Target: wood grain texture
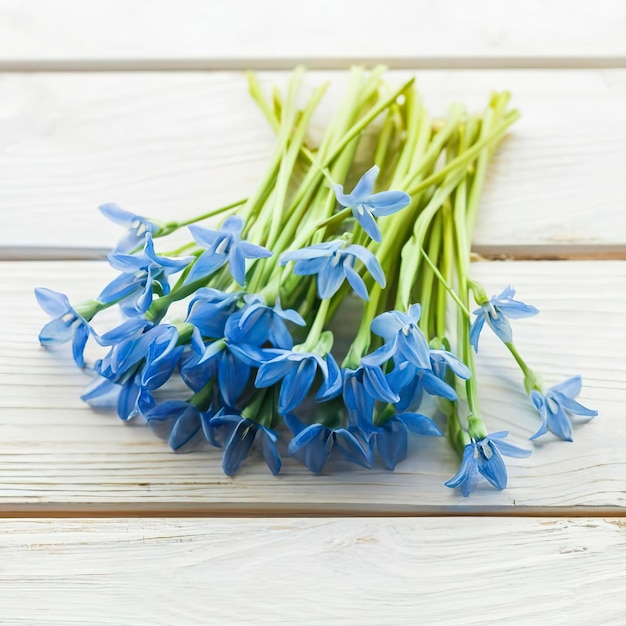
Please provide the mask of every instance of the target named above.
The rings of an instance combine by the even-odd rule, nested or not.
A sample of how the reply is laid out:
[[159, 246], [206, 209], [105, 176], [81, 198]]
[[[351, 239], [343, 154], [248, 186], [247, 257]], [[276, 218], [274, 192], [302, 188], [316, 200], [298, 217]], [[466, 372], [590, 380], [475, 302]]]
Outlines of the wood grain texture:
[[[155, 218], [187, 217], [205, 212], [251, 193], [262, 177], [274, 142], [273, 134], [248, 95], [245, 79], [237, 73], [91, 74], [0, 75], [0, 256], [30, 258], [34, 246], [63, 255], [74, 258], [83, 248], [109, 248], [119, 235], [118, 227], [105, 221], [96, 207], [110, 201]], [[506, 253], [506, 246], [542, 245], [550, 252], [562, 245], [626, 245], [626, 178], [626, 126], [622, 118], [626, 96], [626, 70], [596, 71], [491, 71], [417, 72], [418, 84], [432, 113], [443, 115], [450, 101], [465, 101], [470, 110], [481, 110], [493, 89], [511, 89], [514, 103], [524, 114], [504, 142], [490, 167], [475, 238], [476, 246], [495, 246]], [[309, 86], [331, 79], [333, 85], [320, 110], [314, 128], [324, 123], [345, 86], [345, 72], [311, 72], [307, 79]], [[262, 83], [285, 85], [288, 73], [262, 73]], [[396, 83], [407, 77], [407, 72], [392, 72], [389, 80]], [[371, 156], [363, 159], [363, 170], [370, 166]]]
[[3, 624], [38, 626], [73, 623], [85, 626], [220, 624], [363, 624], [375, 626], [426, 625], [457, 626], [540, 623], [549, 626], [587, 626], [594, 624], [621, 626], [626, 607], [623, 591], [626, 580], [626, 526], [623, 519], [500, 519], [490, 518], [356, 519], [91, 520], [0, 521], [0, 606]]
[[[531, 507], [561, 507], [574, 512], [582, 507], [624, 507], [626, 428], [622, 413], [626, 397], [625, 331], [626, 299], [626, 262], [553, 262], [477, 263], [472, 268], [474, 277], [484, 282], [489, 293], [497, 293], [508, 283], [514, 284], [521, 299], [534, 304], [543, 312], [537, 317], [514, 324], [517, 345], [531, 366], [542, 372], [548, 386], [578, 372], [585, 378], [581, 401], [601, 411], [597, 419], [575, 429], [575, 444], [548, 439], [533, 444], [526, 440], [538, 428], [538, 419], [521, 389], [521, 375], [497, 338], [487, 332], [481, 340], [478, 380], [483, 412], [491, 431], [510, 430], [512, 442], [534, 449], [531, 458], [508, 460], [509, 488], [501, 493], [484, 486], [467, 500], [442, 485], [456, 470], [458, 463], [444, 440], [414, 439], [410, 457], [391, 474], [378, 466], [371, 472], [334, 463], [329, 473], [314, 477], [292, 459], [287, 459], [280, 477], [272, 478], [256, 451], [235, 479], [221, 474], [219, 449], [177, 456], [140, 423], [122, 424], [114, 414], [90, 411], [78, 398], [89, 377], [74, 368], [66, 350], [47, 352], [37, 345], [36, 334], [46, 318], [33, 301], [32, 287], [43, 286], [68, 292], [73, 299], [91, 297], [112, 273], [99, 262], [2, 263], [2, 276], [0, 318], [0, 511], [36, 511], [41, 504], [58, 511], [97, 506], [102, 510], [140, 512], [151, 507], [172, 514], [179, 507], [213, 513], [235, 511], [253, 514], [272, 511], [334, 513], [478, 510], [501, 511]], [[349, 332], [349, 323], [338, 332]]]
[[504, 7], [496, 0], [444, 0], [439, 2], [391, 0], [382, 5], [374, 0], [361, 0], [357, 11], [350, 0], [329, 0], [297, 5], [286, 0], [235, 0], [220, 3], [197, 0], [98, 0], [87, 3], [76, 0], [1, 0], [0, 5], [0, 62], [3, 67], [117, 67], [196, 67], [226, 68], [255, 66], [268, 68], [287, 65], [300, 58], [321, 66], [343, 67], [350, 59], [386, 59], [397, 64], [432, 66], [570, 65], [618, 62], [626, 57], [626, 9], [620, 0], [602, 0], [592, 4], [579, 0], [533, 0]]

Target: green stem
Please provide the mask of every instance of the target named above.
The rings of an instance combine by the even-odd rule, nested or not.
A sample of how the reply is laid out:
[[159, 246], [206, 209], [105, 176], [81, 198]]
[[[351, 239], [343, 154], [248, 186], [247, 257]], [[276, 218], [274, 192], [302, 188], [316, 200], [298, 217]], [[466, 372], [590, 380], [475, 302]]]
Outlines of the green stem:
[[524, 384], [526, 392], [529, 393], [533, 390], [543, 393], [543, 387], [540, 381], [540, 377], [530, 368], [521, 356], [512, 342], [505, 342], [505, 345], [508, 349], [524, 374]]
[[191, 218], [187, 220], [179, 222], [174, 222], [171, 224], [175, 225], [175, 229], [178, 229], [221, 214], [243, 205], [247, 202], [247, 199], [242, 199], [217, 209], [208, 212], [196, 217]]
[[322, 334], [326, 321], [327, 314], [329, 310], [331, 299], [328, 298], [321, 301], [313, 323], [309, 331], [306, 341], [300, 346], [300, 350], [304, 352], [310, 352], [314, 350], [318, 343]]
[[411, 196], [441, 181], [449, 174], [456, 171], [460, 168], [467, 167], [485, 147], [497, 142], [510, 126], [519, 118], [519, 114], [515, 111], [511, 111], [507, 115], [502, 123], [488, 135], [461, 154], [435, 173], [410, 188], [408, 192]]

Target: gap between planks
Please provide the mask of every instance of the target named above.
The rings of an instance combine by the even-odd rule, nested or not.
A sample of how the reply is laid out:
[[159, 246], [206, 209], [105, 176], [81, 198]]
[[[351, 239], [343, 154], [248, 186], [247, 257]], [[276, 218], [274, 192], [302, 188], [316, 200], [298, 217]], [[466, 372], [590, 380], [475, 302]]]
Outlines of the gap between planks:
[[4, 505], [0, 506], [0, 519], [42, 518], [71, 519], [93, 518], [102, 519], [122, 517], [127, 518], [237, 518], [245, 519], [272, 518], [382, 518], [484, 517], [491, 518], [604, 518], [609, 517], [626, 519], [626, 510], [615, 507], [590, 507], [584, 506], [566, 507], [522, 506], [518, 507], [468, 506], [462, 509], [433, 506], [387, 506], [382, 511], [379, 505], [366, 503], [345, 505], [317, 504], [312, 509], [309, 505], [277, 506], [269, 502], [263, 508], [242, 504], [211, 504], [203, 505], [172, 502], [173, 503], [114, 505], [108, 503], [84, 504], [53, 503]]
[[[473, 261], [524, 260], [557, 260], [561, 261], [578, 260], [626, 260], [626, 245], [594, 244], [556, 244], [552, 245], [477, 245], [472, 248]], [[105, 260], [110, 250], [103, 248], [16, 246], [0, 246], [0, 262], [7, 261], [62, 261], [85, 260]]]
[[553, 70], [576, 69], [615, 69], [626, 68], [626, 56], [592, 57], [522, 57], [409, 57], [376, 57], [344, 56], [340, 58], [293, 57], [287, 58], [262, 58], [174, 59], [170, 58], [156, 59], [56, 59], [52, 60], [46, 59], [0, 61], [0, 72], [14, 73], [31, 72], [169, 72], [204, 71], [210, 72], [231, 71], [285, 71], [302, 64], [311, 70], [344, 70], [354, 65], [372, 66], [382, 64], [390, 69], [447, 70], [519, 70], [532, 69]]

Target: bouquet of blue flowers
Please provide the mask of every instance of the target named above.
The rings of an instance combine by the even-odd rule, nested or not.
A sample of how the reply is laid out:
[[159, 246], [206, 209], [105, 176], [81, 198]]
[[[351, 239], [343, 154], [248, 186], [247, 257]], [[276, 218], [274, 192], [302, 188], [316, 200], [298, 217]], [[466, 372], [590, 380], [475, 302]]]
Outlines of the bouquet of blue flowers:
[[[503, 456], [524, 456], [531, 453], [506, 442], [506, 432], [490, 433], [481, 416], [474, 360], [485, 323], [500, 338], [522, 370], [526, 391], [541, 420], [533, 439], [549, 432], [567, 441], [572, 439], [571, 417], [597, 414], [574, 400], [582, 385], [578, 376], [545, 391], [539, 376], [524, 362], [513, 341], [510, 320], [536, 315], [537, 309], [517, 300], [511, 286], [492, 298], [469, 276], [470, 244], [489, 158], [519, 113], [508, 109], [509, 93], [493, 94], [481, 116], [469, 114], [459, 103], [451, 106], [445, 119], [431, 119], [411, 79], [394, 90], [383, 79], [384, 69], [352, 68], [346, 93], [316, 145], [309, 139], [310, 123], [327, 85], [313, 89], [306, 103], [301, 100], [304, 69], [295, 70], [284, 95], [275, 89], [268, 100], [253, 73], [249, 75], [250, 92], [277, 136], [264, 178], [251, 196], [188, 220], [160, 222], [107, 203], [99, 209], [126, 231], [107, 259], [119, 274], [92, 300], [73, 306], [64, 295], [41, 287], [35, 291], [40, 306], [54, 318], [38, 335], [43, 346], [71, 341], [74, 361], [94, 376], [81, 398], [96, 407], [113, 406], [123, 421], [139, 416], [176, 451], [190, 451], [203, 442], [223, 449], [223, 471], [230, 476], [242, 466], [255, 444], [273, 475], [279, 473], [285, 451], [319, 474], [334, 453], [359, 466], [372, 467], [378, 457], [390, 471], [407, 457], [409, 436], [446, 436], [460, 457], [460, 470], [445, 484], [468, 495], [482, 476], [498, 490], [506, 487], [507, 477]], [[122, 313], [121, 323], [105, 332], [96, 331], [91, 322], [100, 312], [117, 304]], [[157, 252], [155, 245], [180, 229], [187, 229], [190, 241], [174, 250]], [[90, 339], [102, 348], [102, 356], [87, 366], [83, 350]], [[350, 336], [347, 345], [334, 345], [334, 328]], [[478, 307], [471, 313], [470, 297]]]

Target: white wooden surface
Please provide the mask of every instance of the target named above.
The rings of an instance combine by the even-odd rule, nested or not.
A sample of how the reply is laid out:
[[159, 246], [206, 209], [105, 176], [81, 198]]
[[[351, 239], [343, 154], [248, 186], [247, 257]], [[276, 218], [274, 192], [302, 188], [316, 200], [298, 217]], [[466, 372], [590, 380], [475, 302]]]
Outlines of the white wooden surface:
[[[517, 344], [551, 384], [578, 372], [586, 379], [581, 401], [600, 410], [596, 420], [575, 430], [575, 443], [538, 442], [533, 457], [509, 462], [510, 489], [501, 493], [481, 488], [467, 501], [441, 485], [455, 471], [456, 461], [442, 440], [435, 449], [415, 441], [416, 453], [394, 472], [349, 470], [314, 478], [289, 460], [281, 477], [272, 478], [256, 457], [234, 480], [221, 475], [217, 451], [177, 456], [141, 425], [124, 426], [112, 415], [92, 412], [77, 399], [85, 381], [63, 352], [46, 353], [34, 338], [45, 318], [33, 302], [32, 287], [42, 284], [80, 297], [96, 291], [107, 272], [102, 264], [74, 261], [39, 263], [28, 259], [79, 259], [97, 255], [117, 237], [116, 229], [100, 219], [95, 206], [110, 199], [155, 217], [196, 213], [246, 195], [255, 185], [274, 137], [248, 96], [240, 69], [261, 68], [264, 84], [286, 82], [284, 70], [303, 60], [314, 70], [344, 70], [352, 62], [388, 62], [394, 81], [415, 70], [428, 106], [437, 113], [455, 98], [479, 109], [492, 89], [510, 89], [523, 116], [503, 144], [490, 170], [474, 244], [495, 254], [566, 258], [572, 251], [596, 258], [623, 257], [626, 243], [626, 120], [626, 6], [622, 0], [428, 1], [321, 0], [315, 3], [178, 0], [0, 0], [0, 516], [38, 516], [0, 521], [0, 623], [5, 624], [186, 624], [190, 623], [477, 624], [624, 624], [626, 389], [626, 263], [613, 261], [478, 263], [472, 270], [493, 294], [510, 281], [543, 314], [515, 325]], [[521, 445], [538, 424], [520, 389], [519, 374], [497, 340], [485, 334], [479, 358], [483, 410], [492, 429], [507, 428]], [[127, 514], [155, 515], [377, 514], [376, 519], [126, 519]], [[312, 71], [307, 84], [331, 78], [334, 86], [319, 114], [322, 122], [342, 87], [342, 72]], [[518, 518], [523, 513], [555, 516], [551, 518]], [[463, 512], [465, 517], [418, 517]], [[51, 515], [75, 515], [76, 519], [45, 518]], [[96, 513], [121, 519], [90, 519]], [[499, 518], [474, 517], [487, 511]]]
[[387, 59], [406, 67], [435, 66], [558, 66], [621, 65], [626, 55], [626, 9], [622, 0], [599, 0], [592, 3], [579, 0], [530, 0], [505, 5], [497, 0], [386, 1], [360, 0], [357, 8], [352, 0], [322, 0], [296, 5], [288, 0], [205, 2], [198, 0], [99, 0], [87, 3], [80, 0], [1, 0], [0, 5], [0, 61], [12, 68], [29, 61], [27, 67], [225, 67], [290, 67], [295, 59], [307, 59], [309, 63], [342, 68], [353, 59]]
[[510, 283], [517, 287], [519, 297], [541, 309], [541, 315], [515, 324], [515, 340], [530, 365], [543, 373], [549, 386], [573, 374], [583, 374], [585, 385], [580, 400], [601, 411], [598, 419], [575, 430], [574, 444], [548, 440], [531, 444], [527, 439], [538, 428], [538, 419], [522, 391], [520, 371], [495, 337], [485, 333], [479, 355], [479, 385], [483, 411], [491, 431], [510, 430], [514, 442], [536, 449], [532, 458], [509, 461], [510, 487], [502, 493], [485, 486], [467, 500], [442, 485], [455, 472], [458, 462], [444, 440], [415, 441], [416, 452], [392, 474], [380, 467], [370, 471], [336, 466], [332, 473], [314, 477], [290, 458], [278, 478], [273, 478], [256, 455], [234, 479], [222, 475], [218, 449], [177, 456], [146, 427], [122, 424], [113, 413], [95, 413], [78, 399], [89, 378], [75, 368], [67, 350], [46, 353], [33, 339], [47, 316], [35, 307], [32, 288], [43, 285], [88, 298], [111, 274], [104, 263], [90, 262], [4, 263], [3, 283], [13, 286], [0, 311], [0, 505], [27, 512], [42, 503], [55, 510], [95, 503], [122, 511], [161, 510], [175, 513], [178, 505], [205, 512], [274, 510], [283, 511], [386, 512], [478, 508], [492, 511], [516, 507], [625, 507], [626, 435], [623, 417], [626, 331], [626, 293], [615, 286], [626, 284], [626, 262], [491, 262], [474, 264], [472, 273], [494, 294]]
[[624, 519], [575, 519], [430, 518], [274, 519], [155, 520], [111, 519], [5, 521], [0, 524], [0, 588], [3, 624], [36, 626], [77, 623], [81, 626], [143, 624], [332, 624], [460, 626], [514, 624], [540, 624], [548, 626], [622, 626], [626, 607], [623, 590], [626, 585], [626, 528]]
[[[0, 258], [3, 246], [70, 247], [111, 247], [118, 236], [118, 227], [105, 221], [96, 206], [110, 201], [154, 217], [192, 216], [247, 196], [257, 185], [273, 147], [274, 135], [248, 94], [245, 77], [235, 73], [194, 73], [7, 74], [0, 81], [0, 226]], [[458, 99], [472, 110], [482, 110], [493, 89], [509, 89], [522, 116], [500, 148], [491, 166], [474, 241], [477, 246], [543, 245], [550, 251], [564, 245], [626, 244], [626, 164], [624, 106], [626, 99], [626, 70], [548, 71], [438, 71], [417, 73], [418, 85], [433, 115], [444, 114], [449, 103]], [[336, 104], [345, 84], [345, 72], [311, 72], [306, 81], [312, 86], [331, 79], [333, 86], [317, 117], [323, 120]], [[262, 73], [264, 85], [286, 84], [286, 73]], [[407, 72], [392, 72], [389, 79], [400, 84]]]

